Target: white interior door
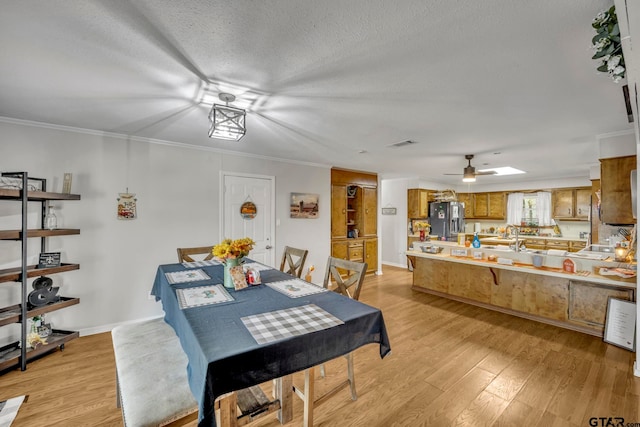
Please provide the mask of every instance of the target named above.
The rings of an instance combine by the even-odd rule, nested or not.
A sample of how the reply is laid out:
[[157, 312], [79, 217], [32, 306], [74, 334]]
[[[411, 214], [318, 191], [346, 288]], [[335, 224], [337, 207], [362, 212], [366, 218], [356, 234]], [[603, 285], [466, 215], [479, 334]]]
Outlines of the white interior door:
[[[274, 225], [273, 221], [274, 215], [274, 177], [270, 177], [223, 173], [222, 206], [222, 237], [234, 239], [249, 237], [255, 241], [255, 245], [249, 256], [253, 260], [275, 267], [275, 259], [273, 235]], [[251, 219], [243, 217], [240, 212], [241, 206], [248, 201], [253, 202], [257, 208], [255, 217]]]

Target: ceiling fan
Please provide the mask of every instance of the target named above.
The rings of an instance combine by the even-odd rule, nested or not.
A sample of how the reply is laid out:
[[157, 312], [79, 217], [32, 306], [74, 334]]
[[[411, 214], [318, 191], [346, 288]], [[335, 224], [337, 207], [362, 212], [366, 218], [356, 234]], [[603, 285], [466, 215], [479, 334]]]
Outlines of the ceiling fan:
[[463, 182], [475, 182], [476, 176], [481, 175], [494, 175], [497, 173], [494, 171], [476, 172], [475, 167], [471, 165], [471, 161], [475, 156], [472, 154], [467, 154], [464, 158], [468, 161], [468, 165], [464, 169], [462, 174], [444, 174], [447, 175], [463, 175]]

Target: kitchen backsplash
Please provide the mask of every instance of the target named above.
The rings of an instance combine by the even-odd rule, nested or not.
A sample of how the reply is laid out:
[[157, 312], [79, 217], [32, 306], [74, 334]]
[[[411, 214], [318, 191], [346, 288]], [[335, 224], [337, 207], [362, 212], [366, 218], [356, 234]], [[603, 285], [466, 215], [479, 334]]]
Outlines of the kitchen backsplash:
[[[590, 223], [585, 221], [562, 221], [558, 220], [556, 222], [559, 227], [563, 237], [575, 238], [577, 239], [581, 238], [581, 233], [584, 239], [590, 231]], [[472, 234], [474, 233], [475, 225], [476, 223], [480, 225], [481, 232], [485, 233], [489, 233], [491, 228], [495, 230], [501, 227], [506, 227], [507, 223], [488, 220], [470, 220], [465, 223], [465, 233]], [[543, 228], [544, 232], [553, 233], [553, 227]]]

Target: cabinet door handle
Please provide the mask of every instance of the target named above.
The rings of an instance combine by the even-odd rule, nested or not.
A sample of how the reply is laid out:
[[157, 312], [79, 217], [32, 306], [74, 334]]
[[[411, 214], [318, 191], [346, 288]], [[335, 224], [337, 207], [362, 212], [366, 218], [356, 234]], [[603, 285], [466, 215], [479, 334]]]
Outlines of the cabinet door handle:
[[367, 209], [365, 209], [365, 213], [368, 214], [369, 212], [369, 210]]
[[342, 213], [345, 214], [346, 212], [345, 208], [344, 210], [343, 208]]

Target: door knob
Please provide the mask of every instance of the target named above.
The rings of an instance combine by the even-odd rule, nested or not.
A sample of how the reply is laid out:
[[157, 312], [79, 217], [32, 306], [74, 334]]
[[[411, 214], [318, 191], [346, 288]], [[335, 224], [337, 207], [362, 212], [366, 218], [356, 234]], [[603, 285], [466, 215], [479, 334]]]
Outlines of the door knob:
[[267, 249], [272, 249], [272, 246], [270, 245], [268, 245], [264, 248]]

